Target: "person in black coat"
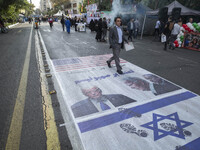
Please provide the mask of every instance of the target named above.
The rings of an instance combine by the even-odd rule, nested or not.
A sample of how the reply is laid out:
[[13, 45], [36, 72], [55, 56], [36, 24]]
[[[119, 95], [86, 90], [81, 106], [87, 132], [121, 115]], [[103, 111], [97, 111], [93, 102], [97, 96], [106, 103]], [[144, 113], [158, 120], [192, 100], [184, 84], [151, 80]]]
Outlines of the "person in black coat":
[[166, 35], [166, 42], [164, 44], [164, 50], [166, 51], [167, 50], [167, 46], [169, 43], [171, 32], [172, 31], [174, 22], [172, 21], [172, 17], [169, 17], [168, 20], [165, 25], [163, 32], [164, 35]]
[[102, 27], [102, 41], [105, 42], [106, 42], [106, 39], [105, 39], [107, 35], [107, 30], [108, 26], [107, 28], [107, 22], [105, 17], [103, 18]]
[[92, 18], [89, 25], [89, 27], [92, 33], [92, 31], [95, 31], [95, 24]]
[[65, 26], [65, 22], [64, 15], [62, 15], [61, 22], [63, 30], [64, 32], [65, 30], [64, 31]]
[[100, 18], [98, 22], [98, 26], [97, 30], [96, 39], [97, 41], [101, 41], [102, 33], [102, 18]]
[[74, 21], [75, 31], [77, 31], [77, 27], [78, 23], [77, 18], [75, 15]]

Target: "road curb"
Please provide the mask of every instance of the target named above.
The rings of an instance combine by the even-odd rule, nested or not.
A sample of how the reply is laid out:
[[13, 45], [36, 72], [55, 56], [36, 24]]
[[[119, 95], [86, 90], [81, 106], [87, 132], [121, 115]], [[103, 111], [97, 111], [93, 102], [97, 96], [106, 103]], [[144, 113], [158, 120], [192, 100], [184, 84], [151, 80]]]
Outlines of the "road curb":
[[7, 26], [10, 28], [11, 28], [19, 24], [19, 21], [18, 23], [11, 25]]

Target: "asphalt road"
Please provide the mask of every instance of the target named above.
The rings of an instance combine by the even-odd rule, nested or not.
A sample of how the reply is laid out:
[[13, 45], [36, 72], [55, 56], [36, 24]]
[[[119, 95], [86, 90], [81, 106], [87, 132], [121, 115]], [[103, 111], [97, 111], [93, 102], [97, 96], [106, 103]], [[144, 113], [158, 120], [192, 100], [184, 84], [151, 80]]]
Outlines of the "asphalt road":
[[[144, 37], [143, 40], [138, 39], [134, 40], [135, 50], [127, 52], [123, 51], [121, 53], [121, 58], [162, 77], [195, 93], [200, 94], [200, 66], [200, 52], [180, 48], [173, 50], [163, 51], [163, 47], [162, 43], [153, 41], [153, 37]], [[0, 34], [0, 91], [1, 95], [0, 106], [0, 149], [5, 149], [7, 143], [7, 139], [10, 132], [15, 132], [9, 130], [19, 89], [20, 81], [22, 78], [22, 74], [26, 57], [26, 52], [28, 47], [28, 43], [32, 25], [25, 23], [27, 24], [20, 24], [11, 29], [8, 34]], [[23, 150], [39, 150], [48, 149], [47, 138], [45, 128], [45, 121], [43, 111], [43, 96], [41, 90], [41, 84], [40, 71], [38, 65], [38, 60], [36, 56], [37, 51], [36, 46], [35, 36], [38, 33], [33, 29], [31, 44], [31, 48], [30, 61], [27, 84], [25, 102], [20, 139], [20, 149]], [[88, 30], [85, 32], [75, 32], [73, 27], [71, 30], [71, 34], [62, 31], [61, 25], [55, 22], [52, 30], [47, 23], [42, 23], [39, 30], [43, 39], [50, 58], [51, 59], [57, 59], [97, 55], [111, 54], [111, 50], [108, 43], [96, 42], [95, 37], [95, 33]], [[53, 95], [51, 99], [55, 117], [55, 121], [57, 128], [61, 149], [72, 149], [72, 146], [79, 147], [79, 139], [75, 138], [77, 133], [74, 133], [68, 137], [68, 131], [60, 125], [64, 122], [62, 116], [61, 107], [59, 102], [60, 96]], [[51, 79], [48, 79], [48, 89], [54, 89], [57, 85]]]
[[[0, 149], [4, 149], [6, 144], [7, 139], [9, 132], [9, 128], [10, 126], [16, 100], [21, 77], [24, 63], [31, 29], [31, 25], [27, 24], [20, 24], [11, 29], [8, 34], [0, 34], [0, 39], [1, 43], [0, 50], [1, 53], [0, 58], [0, 91], [1, 95], [0, 106], [1, 104], [0, 111], [0, 137], [1, 141], [0, 145]], [[20, 149], [45, 149], [46, 145], [45, 134], [43, 127], [42, 104], [42, 99], [40, 89], [39, 75], [36, 61], [35, 52], [35, 41], [32, 37], [31, 48], [30, 66], [29, 68], [27, 86], [25, 107], [24, 105], [23, 125], [21, 135]], [[34, 38], [34, 32], [32, 36]], [[10, 132], [15, 132], [14, 130]]]

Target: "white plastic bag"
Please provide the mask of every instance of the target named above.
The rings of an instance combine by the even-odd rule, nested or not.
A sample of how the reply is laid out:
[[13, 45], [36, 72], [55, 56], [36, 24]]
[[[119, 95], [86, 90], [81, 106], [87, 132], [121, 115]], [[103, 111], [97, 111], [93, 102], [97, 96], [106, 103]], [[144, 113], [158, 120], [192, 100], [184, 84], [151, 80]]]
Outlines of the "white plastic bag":
[[134, 48], [134, 46], [132, 42], [129, 42], [129, 44], [127, 43], [124, 44], [125, 50], [128, 51], [135, 49]]
[[162, 34], [161, 36], [161, 40], [162, 44], [164, 42], [166, 42], [166, 35]]

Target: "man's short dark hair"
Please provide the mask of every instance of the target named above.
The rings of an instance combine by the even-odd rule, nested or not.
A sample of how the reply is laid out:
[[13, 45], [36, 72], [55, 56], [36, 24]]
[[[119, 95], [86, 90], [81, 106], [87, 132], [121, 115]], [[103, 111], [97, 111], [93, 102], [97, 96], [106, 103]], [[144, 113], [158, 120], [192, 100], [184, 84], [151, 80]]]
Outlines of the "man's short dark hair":
[[116, 22], [117, 19], [121, 19], [121, 17], [117, 16], [119, 17], [115, 17], [114, 21]]

